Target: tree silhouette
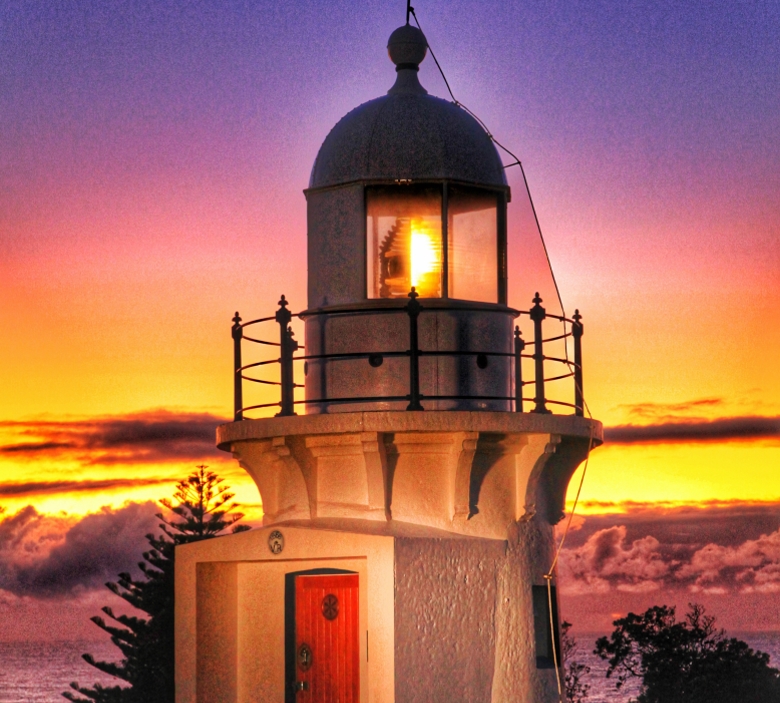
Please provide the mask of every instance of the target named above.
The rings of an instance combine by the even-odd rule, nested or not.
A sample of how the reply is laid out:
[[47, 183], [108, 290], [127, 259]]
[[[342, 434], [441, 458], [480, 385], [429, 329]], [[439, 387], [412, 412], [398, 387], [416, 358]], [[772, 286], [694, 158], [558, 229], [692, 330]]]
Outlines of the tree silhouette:
[[171, 512], [170, 518], [158, 513], [162, 535], [146, 535], [151, 549], [143, 554], [143, 561], [138, 564], [142, 574], [138, 580], [127, 573], [121, 573], [117, 583], [106, 583], [107, 587], [135, 608], [150, 616], [146, 618], [114, 613], [110, 606], [101, 609], [113, 622], [108, 622], [98, 615], [91, 620], [111, 636], [111, 641], [122, 651], [123, 659], [117, 663], [97, 661], [88, 653], [82, 657], [94, 667], [129, 684], [106, 687], [96, 684], [91, 688], [80, 687], [77, 682], [71, 683], [72, 690], [61, 694], [75, 703], [174, 703], [174, 560], [175, 546], [216, 536], [230, 528], [233, 533], [252, 528], [234, 524], [244, 516], [234, 511], [238, 506], [230, 501], [234, 496], [220, 477], [201, 464], [193, 473], [178, 483], [172, 500], [164, 499], [159, 502]]
[[654, 606], [641, 615], [632, 613], [612, 623], [616, 628], [609, 638], [603, 637], [596, 641], [595, 654], [609, 662], [607, 677], [617, 674], [616, 690], [631, 678], [641, 678], [642, 682], [638, 703], [780, 703], [780, 671], [769, 666], [769, 654], [751, 650], [746, 643], [735, 638], [727, 638], [722, 630], [715, 630], [714, 618], [706, 615], [703, 606], [692, 604], [683, 621], [676, 621], [674, 606]]
[[590, 667], [575, 660], [578, 648], [575, 638], [568, 633], [573, 625], [565, 620], [561, 625], [561, 646], [564, 669], [564, 685], [566, 700], [570, 703], [581, 703], [589, 696], [590, 685], [582, 679], [591, 671]]

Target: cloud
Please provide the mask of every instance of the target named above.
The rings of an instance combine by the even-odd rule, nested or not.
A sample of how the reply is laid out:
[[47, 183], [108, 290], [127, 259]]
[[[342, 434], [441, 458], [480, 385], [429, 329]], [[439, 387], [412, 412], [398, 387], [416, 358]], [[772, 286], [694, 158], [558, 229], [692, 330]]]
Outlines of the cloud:
[[742, 593], [758, 592], [763, 593], [780, 593], [780, 530], [768, 535], [762, 535], [757, 539], [747, 541], [736, 547], [727, 547], [711, 543], [695, 553], [689, 562], [679, 569], [680, 578], [691, 577], [695, 580], [691, 588], [694, 592], [701, 590], [706, 592], [713, 588], [723, 589], [729, 587]]
[[170, 484], [174, 482], [174, 478], [151, 478], [147, 479], [122, 479], [88, 480], [77, 481], [73, 480], [51, 481], [34, 481], [0, 484], [0, 496], [14, 496], [37, 495], [51, 493], [94, 492], [111, 490], [123, 488], [130, 488], [163, 484]]
[[699, 420], [690, 420], [644, 425], [622, 425], [605, 428], [604, 433], [605, 441], [613, 444], [695, 442], [767, 439], [780, 439], [780, 417], [745, 416], [718, 419], [709, 421]]
[[577, 533], [570, 533], [566, 547], [562, 550], [559, 565], [559, 585], [562, 593], [569, 595], [604, 594], [611, 592], [646, 593], [658, 590], [711, 594], [780, 593], [780, 517], [776, 505], [735, 504], [711, 509], [682, 507], [671, 510], [649, 510], [633, 515], [586, 516], [584, 524]]
[[627, 544], [626, 539], [626, 527], [614, 526], [597, 532], [590, 537], [584, 545], [576, 549], [563, 550], [559, 574], [561, 590], [566, 593], [605, 593], [614, 588], [631, 592], [645, 592], [658, 590], [670, 571], [671, 563], [660, 552], [660, 542], [651, 535]]
[[0, 422], [0, 428], [14, 436], [14, 442], [0, 446], [0, 455], [32, 459], [44, 455], [66, 459], [75, 459], [83, 463], [102, 464], [163, 462], [173, 460], [196, 460], [219, 455], [215, 445], [215, 428], [226, 419], [207, 413], [195, 413], [155, 410], [136, 414], [67, 421]]
[[673, 417], [699, 411], [706, 409], [725, 405], [725, 399], [718, 397], [711, 397], [676, 403], [656, 403], [622, 404], [618, 405], [618, 408], [627, 410], [630, 416], [644, 418], [655, 418], [653, 419]]
[[136, 565], [141, 560], [143, 551], [149, 547], [144, 535], [156, 530], [159, 522], [155, 515], [160, 509], [151, 502], [128, 504], [122, 508], [114, 510], [106, 508], [78, 519], [40, 514], [31, 505], [0, 521], [0, 589], [14, 596], [44, 598], [70, 596], [101, 587], [124, 571], [137, 571]]
[[[594, 532], [619, 524], [625, 526], [627, 531], [626, 538], [630, 541], [652, 534], [663, 544], [688, 546], [692, 549], [698, 549], [711, 542], [727, 546], [736, 546], [745, 541], [780, 529], [780, 510], [777, 502], [712, 501], [695, 504], [676, 505], [638, 502], [598, 503], [592, 501], [588, 503], [591, 509], [600, 507], [603, 514], [583, 515], [579, 531], [568, 533], [566, 545], [570, 547], [582, 545]], [[565, 521], [560, 524], [559, 530], [565, 525]]]
[[11, 445], [7, 445], [0, 447], [0, 452], [5, 454], [16, 453], [32, 454], [40, 452], [44, 452], [68, 448], [72, 448], [74, 444], [66, 442], [39, 442], [37, 443], [26, 443]]

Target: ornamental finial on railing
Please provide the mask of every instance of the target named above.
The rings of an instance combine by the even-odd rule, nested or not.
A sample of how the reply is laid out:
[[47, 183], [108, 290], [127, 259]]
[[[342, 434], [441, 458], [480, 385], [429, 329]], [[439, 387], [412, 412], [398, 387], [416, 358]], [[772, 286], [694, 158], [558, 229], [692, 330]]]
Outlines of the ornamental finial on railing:
[[292, 319], [292, 313], [287, 309], [288, 303], [283, 293], [278, 303], [280, 307], [275, 314], [275, 319], [279, 324], [284, 326], [282, 332]]

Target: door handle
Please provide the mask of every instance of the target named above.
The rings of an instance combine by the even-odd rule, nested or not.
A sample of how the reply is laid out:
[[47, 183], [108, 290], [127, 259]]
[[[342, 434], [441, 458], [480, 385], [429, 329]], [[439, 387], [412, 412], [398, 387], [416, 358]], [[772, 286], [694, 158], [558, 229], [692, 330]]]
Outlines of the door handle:
[[295, 688], [296, 692], [308, 691], [309, 690], [309, 686], [308, 682], [304, 681], [297, 681], [295, 684]]

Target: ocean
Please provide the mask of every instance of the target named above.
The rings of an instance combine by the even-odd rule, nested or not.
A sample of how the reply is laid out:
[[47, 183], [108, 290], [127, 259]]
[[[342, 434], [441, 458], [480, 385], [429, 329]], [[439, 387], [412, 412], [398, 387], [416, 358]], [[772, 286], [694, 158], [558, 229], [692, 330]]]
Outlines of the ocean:
[[[105, 685], [115, 685], [117, 681], [87, 664], [81, 657], [82, 653], [89, 652], [99, 660], [109, 661], [118, 659], [119, 651], [108, 641], [70, 641], [46, 643], [24, 642], [0, 643], [0, 703], [65, 703], [61, 693], [69, 688], [70, 681], [77, 681], [82, 685], [91, 685], [96, 682]], [[575, 659], [591, 667], [591, 671], [586, 680], [591, 686], [590, 693], [587, 699], [588, 703], [622, 703], [636, 693], [636, 687], [623, 689], [619, 694], [615, 692], [613, 682], [605, 678], [606, 664], [592, 654], [597, 635], [589, 635], [577, 635], [578, 653]], [[745, 641], [753, 648], [769, 653], [771, 657], [770, 664], [780, 668], [780, 633], [727, 633]]]
[[121, 658], [121, 652], [109, 641], [89, 641], [45, 642], [0, 642], [0, 703], [67, 703], [61, 693], [69, 688], [70, 682], [76, 681], [83, 686], [92, 686], [95, 682], [107, 686], [117, 685], [118, 680], [107, 675], [86, 663], [82, 658], [82, 653], [91, 653], [98, 661], [115, 661]]

